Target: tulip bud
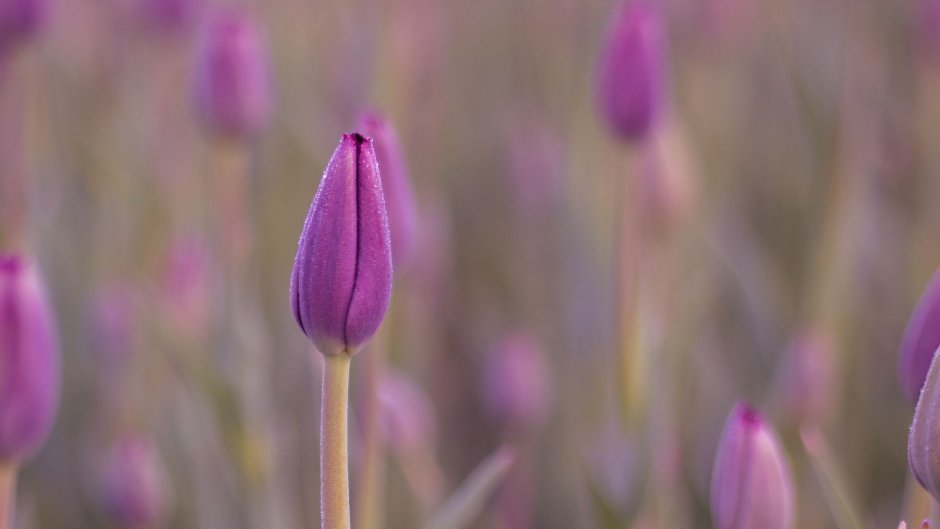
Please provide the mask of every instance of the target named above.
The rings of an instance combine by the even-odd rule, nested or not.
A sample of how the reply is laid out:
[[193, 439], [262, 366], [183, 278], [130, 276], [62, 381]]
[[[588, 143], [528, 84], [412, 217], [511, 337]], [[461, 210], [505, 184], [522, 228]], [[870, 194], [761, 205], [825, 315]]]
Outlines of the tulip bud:
[[49, 18], [50, 6], [49, 0], [0, 0], [0, 51], [17, 44], [30, 38], [40, 31]]
[[935, 456], [940, 446], [940, 421], [936, 421], [940, 410], [940, 364], [935, 354], [916, 406], [909, 434], [908, 449], [909, 466], [918, 482], [936, 499], [940, 502], [940, 460]]
[[898, 373], [901, 386], [911, 403], [916, 404], [922, 387], [935, 352], [940, 345], [940, 268], [932, 278], [908, 322], [903, 336], [899, 354]]
[[0, 254], [0, 396], [0, 461], [6, 463], [22, 461], [37, 451], [51, 430], [58, 405], [59, 385], [59, 352], [54, 319], [38, 272], [21, 257]]
[[203, 0], [136, 0], [134, 7], [141, 22], [147, 27], [157, 31], [176, 32], [191, 28], [192, 24], [202, 7]]
[[209, 131], [222, 137], [234, 140], [248, 140], [258, 135], [268, 123], [271, 109], [270, 77], [267, 53], [260, 30], [244, 12], [230, 10], [217, 13], [212, 17], [202, 37], [198, 51], [195, 74], [195, 102], [198, 116]]
[[483, 376], [483, 395], [485, 403], [492, 414], [508, 425], [534, 426], [542, 423], [548, 412], [550, 401], [550, 379], [542, 349], [528, 333], [521, 331], [516, 331], [504, 337], [492, 350], [485, 366]]
[[359, 126], [363, 135], [372, 139], [381, 175], [391, 237], [393, 265], [397, 272], [401, 273], [412, 259], [415, 247], [417, 224], [417, 211], [415, 198], [403, 152], [397, 134], [389, 121], [376, 112], [369, 112], [361, 116]]
[[407, 453], [430, 446], [434, 434], [435, 422], [432, 408], [425, 395], [419, 387], [403, 373], [392, 370], [385, 370], [377, 388], [377, 397], [380, 408], [380, 431], [387, 442], [397, 451]]
[[596, 98], [600, 113], [613, 133], [624, 140], [637, 140], [647, 135], [660, 110], [663, 88], [663, 40], [661, 20], [658, 12], [653, 6], [641, 3], [630, 5], [624, 2], [614, 14], [601, 54], [596, 75]]
[[169, 249], [161, 271], [161, 282], [159, 286], [159, 293], [165, 314], [176, 327], [191, 335], [197, 335], [208, 327], [211, 314], [212, 264], [205, 242], [189, 238], [182, 238], [174, 241]]
[[102, 469], [101, 480], [101, 500], [107, 516], [119, 527], [125, 529], [149, 527], [158, 523], [165, 515], [166, 503], [165, 480], [162, 467], [155, 449], [152, 444], [143, 439], [135, 437], [126, 437], [115, 442], [108, 452]]
[[726, 424], [719, 444], [712, 476], [711, 489], [711, 508], [716, 529], [789, 529], [793, 527], [795, 518], [794, 493], [789, 465], [774, 433], [759, 412], [745, 404], [739, 403], [733, 409]]
[[372, 141], [358, 134], [345, 134], [327, 166], [303, 227], [291, 278], [290, 297], [295, 319], [320, 352], [326, 355], [355, 354], [374, 333], [383, 319], [389, 303], [392, 279], [391, 242], [381, 180]]
[[834, 358], [833, 347], [829, 336], [817, 329], [805, 329], [794, 336], [787, 347], [781, 368], [776, 379], [776, 396], [780, 411], [786, 418], [796, 424], [808, 421], [819, 422], [828, 412], [833, 400]]

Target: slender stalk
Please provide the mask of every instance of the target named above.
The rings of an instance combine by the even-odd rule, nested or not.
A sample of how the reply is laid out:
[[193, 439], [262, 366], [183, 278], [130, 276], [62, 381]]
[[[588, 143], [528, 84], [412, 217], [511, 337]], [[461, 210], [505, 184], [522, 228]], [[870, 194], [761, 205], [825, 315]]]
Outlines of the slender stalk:
[[351, 529], [350, 513], [348, 454], [348, 388], [351, 356], [345, 354], [324, 356], [321, 408], [320, 448], [321, 510], [322, 529]]
[[15, 495], [17, 468], [14, 464], [5, 463], [0, 466], [0, 529], [8, 529], [13, 527], [13, 523], [15, 500]]

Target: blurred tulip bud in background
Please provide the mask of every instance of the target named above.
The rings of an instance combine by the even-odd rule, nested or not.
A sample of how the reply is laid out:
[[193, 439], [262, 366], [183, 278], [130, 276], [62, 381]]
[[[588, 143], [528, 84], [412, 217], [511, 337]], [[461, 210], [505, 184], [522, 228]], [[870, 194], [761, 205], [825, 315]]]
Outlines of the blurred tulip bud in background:
[[359, 132], [372, 140], [383, 186], [386, 207], [391, 238], [393, 266], [399, 276], [411, 261], [415, 250], [417, 225], [417, 206], [411, 179], [403, 150], [397, 134], [390, 121], [376, 111], [369, 111], [362, 114], [359, 120]]
[[238, 141], [247, 141], [259, 135], [270, 120], [272, 101], [270, 70], [268, 54], [261, 30], [246, 12], [230, 9], [216, 11], [210, 15], [199, 42], [195, 66], [195, 103], [197, 116], [208, 131], [222, 138]]
[[789, 464], [775, 434], [760, 413], [746, 404], [738, 402], [733, 409], [726, 423], [718, 448], [711, 481], [711, 508], [716, 529], [790, 529], [794, 527], [795, 517], [795, 497]]
[[497, 342], [490, 352], [484, 367], [482, 395], [484, 402], [491, 414], [502, 422], [506, 427], [514, 429], [525, 429], [540, 426], [546, 419], [550, 410], [551, 400], [551, 381], [542, 348], [527, 331], [517, 330], [506, 335]]
[[900, 347], [898, 365], [898, 375], [902, 389], [912, 404], [916, 404], [922, 387], [935, 352], [940, 345], [940, 270], [933, 276], [909, 319]]
[[35, 36], [47, 22], [51, 14], [51, 0], [0, 0], [0, 54], [11, 48]]
[[787, 347], [777, 374], [775, 391], [776, 403], [782, 416], [793, 424], [821, 421], [831, 406], [835, 393], [833, 386], [835, 373], [834, 352], [831, 337], [820, 329], [807, 328], [800, 331], [793, 336]]
[[165, 516], [168, 502], [164, 471], [155, 447], [145, 439], [135, 436], [126, 436], [113, 441], [106, 456], [101, 470], [100, 483], [101, 502], [107, 517], [120, 529], [140, 529], [159, 526]]
[[42, 281], [33, 265], [20, 256], [0, 254], [0, 395], [4, 395], [0, 402], [0, 462], [20, 462], [32, 456], [41, 446], [52, 428], [57, 409], [60, 389], [59, 347], [56, 326]]
[[146, 28], [169, 33], [177, 33], [185, 31], [193, 27], [204, 7], [204, 0], [133, 0], [133, 6], [136, 16]]
[[373, 336], [384, 317], [389, 304], [392, 282], [392, 263], [389, 227], [380, 176], [372, 141], [358, 134], [345, 134], [330, 160], [308, 214], [300, 238], [290, 284], [291, 304], [295, 320], [321, 353], [325, 355], [354, 354]]
[[432, 408], [423, 391], [405, 374], [394, 369], [386, 369], [381, 378], [377, 390], [380, 421], [380, 431], [388, 444], [396, 451], [405, 453], [428, 449], [433, 446], [435, 434], [435, 419]]
[[661, 110], [664, 90], [664, 37], [661, 17], [655, 6], [640, 2], [635, 3], [623, 2], [613, 14], [601, 52], [596, 74], [596, 97], [599, 113], [613, 134], [622, 140], [635, 141], [647, 136]]
[[160, 283], [157, 291], [165, 317], [176, 327], [193, 336], [206, 330], [209, 324], [211, 307], [212, 275], [212, 264], [209, 250], [204, 242], [195, 238], [181, 238], [172, 242], [165, 258], [161, 272]]

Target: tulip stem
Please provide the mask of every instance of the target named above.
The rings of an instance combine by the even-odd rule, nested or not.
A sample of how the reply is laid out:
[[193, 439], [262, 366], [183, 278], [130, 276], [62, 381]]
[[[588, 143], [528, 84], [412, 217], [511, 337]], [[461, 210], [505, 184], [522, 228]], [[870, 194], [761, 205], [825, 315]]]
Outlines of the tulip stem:
[[322, 529], [350, 529], [351, 523], [350, 516], [348, 453], [348, 391], [351, 356], [345, 353], [337, 355], [324, 355], [321, 410], [320, 448], [321, 510]]
[[15, 465], [7, 463], [5, 464], [0, 464], [0, 529], [8, 529], [13, 527], [13, 522], [15, 499], [16, 478], [17, 472]]

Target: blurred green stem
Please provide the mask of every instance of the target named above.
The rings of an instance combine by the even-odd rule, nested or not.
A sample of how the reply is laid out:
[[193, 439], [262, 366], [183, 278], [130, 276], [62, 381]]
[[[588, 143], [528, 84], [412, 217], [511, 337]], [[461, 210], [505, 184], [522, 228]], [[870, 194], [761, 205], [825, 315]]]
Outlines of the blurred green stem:
[[8, 463], [0, 465], [0, 529], [7, 529], [13, 527], [13, 523], [15, 499], [16, 478], [17, 470], [15, 465]]
[[348, 388], [351, 356], [345, 354], [324, 356], [322, 388], [320, 441], [321, 516], [322, 529], [351, 529], [350, 515], [348, 456]]

